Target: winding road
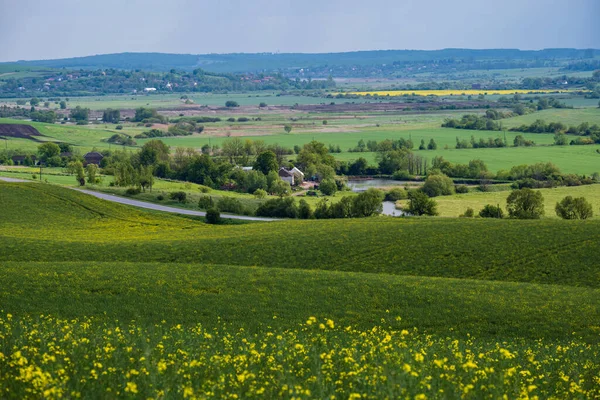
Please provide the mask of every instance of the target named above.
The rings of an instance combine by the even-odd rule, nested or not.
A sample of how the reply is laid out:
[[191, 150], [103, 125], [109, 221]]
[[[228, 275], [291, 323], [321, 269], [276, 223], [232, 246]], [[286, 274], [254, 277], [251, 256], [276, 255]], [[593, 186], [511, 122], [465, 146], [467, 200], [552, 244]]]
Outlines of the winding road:
[[[204, 217], [206, 213], [201, 211], [197, 211], [165, 206], [160, 205], [143, 201], [136, 200], [98, 192], [82, 189], [66, 187], [70, 189], [108, 201], [136, 207], [158, 211], [183, 215], [198, 216]], [[226, 214], [221, 214], [221, 218], [242, 220], [255, 221], [262, 221], [267, 222], [274, 221], [278, 221], [281, 219], [246, 216]], [[16, 183], [24, 183], [31, 182], [30, 180], [16, 179], [17, 178], [0, 177], [1, 181]]]

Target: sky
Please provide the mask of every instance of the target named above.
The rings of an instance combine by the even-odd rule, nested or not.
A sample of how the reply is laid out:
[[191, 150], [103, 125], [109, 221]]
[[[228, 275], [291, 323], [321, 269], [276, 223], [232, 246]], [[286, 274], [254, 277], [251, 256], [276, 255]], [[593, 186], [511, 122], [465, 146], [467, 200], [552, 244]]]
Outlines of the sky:
[[73, 0], [0, 0], [0, 61], [50, 59], [123, 52], [157, 52], [195, 54], [218, 53], [292, 52], [315, 53], [363, 50], [469, 48], [507, 48], [534, 49], [568, 47], [600, 49], [600, 0], [366, 0]]

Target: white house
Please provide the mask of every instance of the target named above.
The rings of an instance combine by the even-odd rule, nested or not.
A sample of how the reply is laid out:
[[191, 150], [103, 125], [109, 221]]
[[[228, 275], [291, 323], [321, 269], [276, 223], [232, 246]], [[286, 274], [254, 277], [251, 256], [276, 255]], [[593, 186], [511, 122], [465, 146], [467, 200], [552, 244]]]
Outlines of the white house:
[[153, 92], [157, 90], [156, 88], [152, 87], [147, 87], [149, 88], [144, 88], [144, 92]]
[[281, 168], [278, 173], [280, 178], [284, 181], [288, 182], [289, 184], [293, 186], [296, 182], [298, 184], [302, 183], [304, 179], [304, 175], [300, 170], [295, 167], [289, 170], [288, 170], [284, 168]]

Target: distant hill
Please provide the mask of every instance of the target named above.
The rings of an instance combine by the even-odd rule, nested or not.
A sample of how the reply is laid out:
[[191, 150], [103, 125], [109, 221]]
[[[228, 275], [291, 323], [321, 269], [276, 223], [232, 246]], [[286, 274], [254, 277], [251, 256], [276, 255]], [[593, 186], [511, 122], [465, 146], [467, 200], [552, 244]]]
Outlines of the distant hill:
[[542, 61], [553, 63], [595, 58], [600, 55], [600, 50], [563, 48], [561, 49], [527, 50], [509, 49], [485, 49], [479, 50], [463, 49], [423, 50], [386, 50], [312, 54], [306, 53], [264, 53], [206, 54], [202, 55], [155, 53], [123, 53], [51, 60], [19, 61], [15, 64], [51, 68], [84, 69], [104, 69], [109, 68], [133, 70], [137, 69], [149, 71], [166, 71], [174, 69], [191, 71], [199, 67], [207, 71], [223, 73], [242, 73], [284, 71], [312, 68], [381, 65], [400, 65], [410, 63], [433, 61], [442, 61], [452, 63], [472, 63], [478, 61], [489, 65], [490, 61], [502, 62], [504, 66], [508, 62], [538, 62]]

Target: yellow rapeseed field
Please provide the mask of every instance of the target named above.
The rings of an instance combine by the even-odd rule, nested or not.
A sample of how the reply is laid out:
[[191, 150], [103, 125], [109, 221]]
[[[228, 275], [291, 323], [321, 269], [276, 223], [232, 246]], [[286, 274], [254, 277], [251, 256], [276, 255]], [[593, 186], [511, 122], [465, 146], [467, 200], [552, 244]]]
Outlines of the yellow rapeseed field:
[[587, 344], [574, 337], [560, 341], [529, 340], [489, 341], [468, 337], [461, 339], [420, 334], [415, 330], [392, 330], [383, 319], [381, 325], [365, 330], [336, 324], [333, 320], [312, 318], [292, 329], [279, 330], [266, 327], [261, 334], [253, 334], [223, 323], [209, 330], [201, 325], [185, 326], [162, 323], [146, 326], [137, 323], [103, 322], [88, 318], [67, 320], [46, 316], [18, 318], [6, 313], [0, 317], [0, 398], [93, 398], [196, 399], [216, 398], [223, 399], [265, 398], [302, 399], [423, 399], [491, 399], [596, 398], [600, 397], [599, 346]]
[[486, 90], [404, 90], [382, 91], [358, 92], [349, 92], [345, 94], [364, 96], [408, 96], [412, 95], [423, 96], [450, 96], [471, 95], [475, 96], [482, 95], [503, 95], [526, 94], [560, 93], [566, 93], [573, 92], [573, 90], [520, 90], [516, 89], [504, 90], [499, 90], [490, 89]]

